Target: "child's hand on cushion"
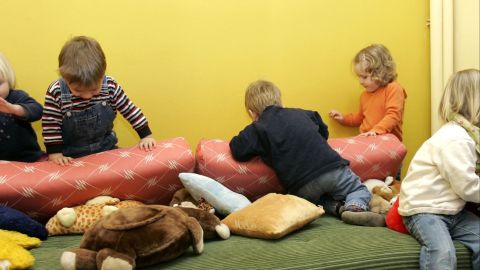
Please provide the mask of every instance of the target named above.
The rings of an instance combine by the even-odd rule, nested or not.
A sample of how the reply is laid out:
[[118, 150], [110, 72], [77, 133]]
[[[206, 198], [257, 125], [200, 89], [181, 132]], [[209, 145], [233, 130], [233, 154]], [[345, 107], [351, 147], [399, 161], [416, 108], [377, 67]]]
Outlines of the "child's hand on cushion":
[[57, 164], [62, 166], [72, 164], [73, 162], [73, 158], [69, 157], [65, 157], [62, 153], [54, 153], [48, 155], [48, 159], [53, 162]]
[[142, 138], [139, 144], [140, 149], [147, 151], [149, 151], [153, 150], [156, 146], [156, 141], [150, 134], [149, 136]]
[[369, 131], [367, 132], [365, 132], [358, 135], [360, 136], [375, 136], [378, 134], [374, 131]]

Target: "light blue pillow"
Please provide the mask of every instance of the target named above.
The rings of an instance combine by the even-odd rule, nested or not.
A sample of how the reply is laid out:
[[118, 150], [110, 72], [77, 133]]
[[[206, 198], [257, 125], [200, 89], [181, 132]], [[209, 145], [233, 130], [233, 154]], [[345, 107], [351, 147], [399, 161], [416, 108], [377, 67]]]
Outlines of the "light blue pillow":
[[251, 204], [248, 198], [241, 194], [231, 191], [220, 183], [208, 177], [193, 173], [180, 173], [179, 177], [183, 185], [193, 198], [196, 200], [204, 199], [214, 207], [217, 212], [225, 216], [231, 213], [239, 210]]

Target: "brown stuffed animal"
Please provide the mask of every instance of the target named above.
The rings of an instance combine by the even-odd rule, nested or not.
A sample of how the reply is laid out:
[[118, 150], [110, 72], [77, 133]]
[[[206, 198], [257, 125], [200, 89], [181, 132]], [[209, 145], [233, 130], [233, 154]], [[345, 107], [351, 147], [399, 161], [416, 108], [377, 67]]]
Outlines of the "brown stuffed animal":
[[387, 200], [392, 206], [396, 198], [400, 192], [400, 184], [401, 182], [397, 180], [394, 180], [390, 185], [386, 186], [377, 186], [373, 187], [372, 192], [372, 194], [376, 194]]
[[379, 195], [375, 194], [372, 194], [372, 196], [369, 202], [369, 207], [371, 212], [382, 214], [384, 214], [388, 213], [388, 212], [391, 207], [390, 203]]
[[214, 235], [215, 231], [221, 238], [226, 239], [231, 235], [227, 226], [221, 222], [216, 216], [205, 211], [191, 208], [172, 207], [160, 205], [145, 205], [128, 208], [122, 208], [101, 219], [85, 233], [78, 248], [63, 252], [61, 259], [62, 269], [113, 269], [122, 270], [151, 265], [173, 259], [179, 256], [192, 246], [194, 253], [199, 254], [203, 251], [203, 243], [204, 235]]
[[181, 188], [183, 189], [180, 189], [175, 192], [169, 205], [172, 206], [188, 207], [192, 208], [196, 208], [212, 213], [210, 214], [215, 214], [215, 210], [213, 206], [207, 202], [204, 198], [200, 198], [200, 200], [196, 201], [185, 188]]
[[223, 239], [228, 239], [230, 235], [230, 231], [227, 225], [221, 222], [221, 220], [216, 216], [204, 210], [188, 207], [175, 207], [186, 213], [188, 216], [196, 218], [200, 224], [202, 228], [204, 233], [203, 237], [208, 240], [213, 239], [218, 235]]
[[374, 179], [370, 179], [364, 182], [364, 183], [372, 194], [372, 197], [369, 203], [370, 211], [377, 213], [384, 214], [388, 213], [390, 209], [395, 201], [400, 191], [400, 181], [392, 179], [394, 178], [390, 176], [384, 181]]

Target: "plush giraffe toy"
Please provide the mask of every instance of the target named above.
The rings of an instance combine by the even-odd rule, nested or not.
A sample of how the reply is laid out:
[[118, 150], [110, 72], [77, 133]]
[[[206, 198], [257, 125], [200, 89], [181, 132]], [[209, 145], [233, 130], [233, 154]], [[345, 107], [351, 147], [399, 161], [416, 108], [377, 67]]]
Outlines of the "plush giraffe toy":
[[58, 211], [56, 215], [47, 222], [46, 227], [50, 235], [75, 234], [82, 234], [103, 216], [105, 216], [121, 208], [143, 205], [143, 203], [137, 201], [131, 200], [120, 201], [118, 198], [113, 198], [109, 196], [99, 196], [88, 201], [83, 205], [64, 208]]

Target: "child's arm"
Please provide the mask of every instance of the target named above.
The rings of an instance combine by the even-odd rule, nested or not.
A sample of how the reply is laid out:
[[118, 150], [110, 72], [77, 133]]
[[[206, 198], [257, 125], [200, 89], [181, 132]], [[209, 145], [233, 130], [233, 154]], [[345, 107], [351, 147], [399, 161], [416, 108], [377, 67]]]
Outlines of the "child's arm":
[[25, 92], [21, 90], [11, 90], [10, 97], [9, 95], [10, 102], [0, 97], [0, 112], [8, 113], [13, 115], [25, 121], [32, 122], [39, 120], [41, 118], [43, 109], [42, 105], [32, 98]]
[[27, 113], [25, 109], [21, 106], [17, 104], [13, 104], [4, 99], [0, 97], [0, 112], [1, 112], [15, 116], [20, 118], [24, 117]]
[[331, 110], [329, 114], [329, 116], [341, 124], [347, 126], [357, 127], [360, 126], [363, 121], [364, 117], [361, 107], [360, 110], [356, 113], [349, 113], [344, 115], [344, 114], [335, 110]]
[[384, 116], [369, 132], [375, 132], [375, 134], [381, 134], [390, 133], [394, 127], [398, 125], [402, 119], [404, 109], [405, 95], [404, 89], [398, 84], [392, 84], [392, 87], [387, 89], [385, 106], [386, 112]]
[[45, 103], [42, 118], [42, 133], [44, 140], [45, 147], [49, 157], [49, 160], [59, 165], [67, 165], [73, 162], [72, 158], [63, 156], [62, 152], [63, 148], [62, 125], [63, 116], [60, 105], [61, 93], [59, 82], [57, 81], [50, 85], [45, 97]]
[[148, 125], [148, 122], [141, 109], [135, 106], [128, 97], [125, 93], [120, 85], [116, 81], [109, 77], [108, 78], [107, 83], [112, 92], [109, 92], [112, 96], [114, 108], [119, 111], [126, 120], [130, 123], [141, 139], [139, 145], [140, 148], [144, 150], [149, 151], [156, 147], [156, 140], [152, 137], [152, 133]]
[[480, 203], [480, 177], [475, 172], [475, 163], [477, 159], [474, 145], [470, 142], [463, 139], [459, 139], [457, 140], [453, 140], [448, 143], [443, 145], [441, 150], [437, 167], [443, 177], [448, 180], [452, 188], [459, 197], [468, 202]]
[[363, 115], [362, 110], [361, 108], [359, 112], [346, 114], [344, 115], [342, 124], [346, 126], [348, 126], [357, 127], [361, 125], [364, 119], [364, 113]]
[[250, 124], [236, 136], [232, 138], [229, 144], [232, 155], [235, 160], [240, 161], [247, 161], [263, 152], [260, 142], [255, 129], [254, 124]]

